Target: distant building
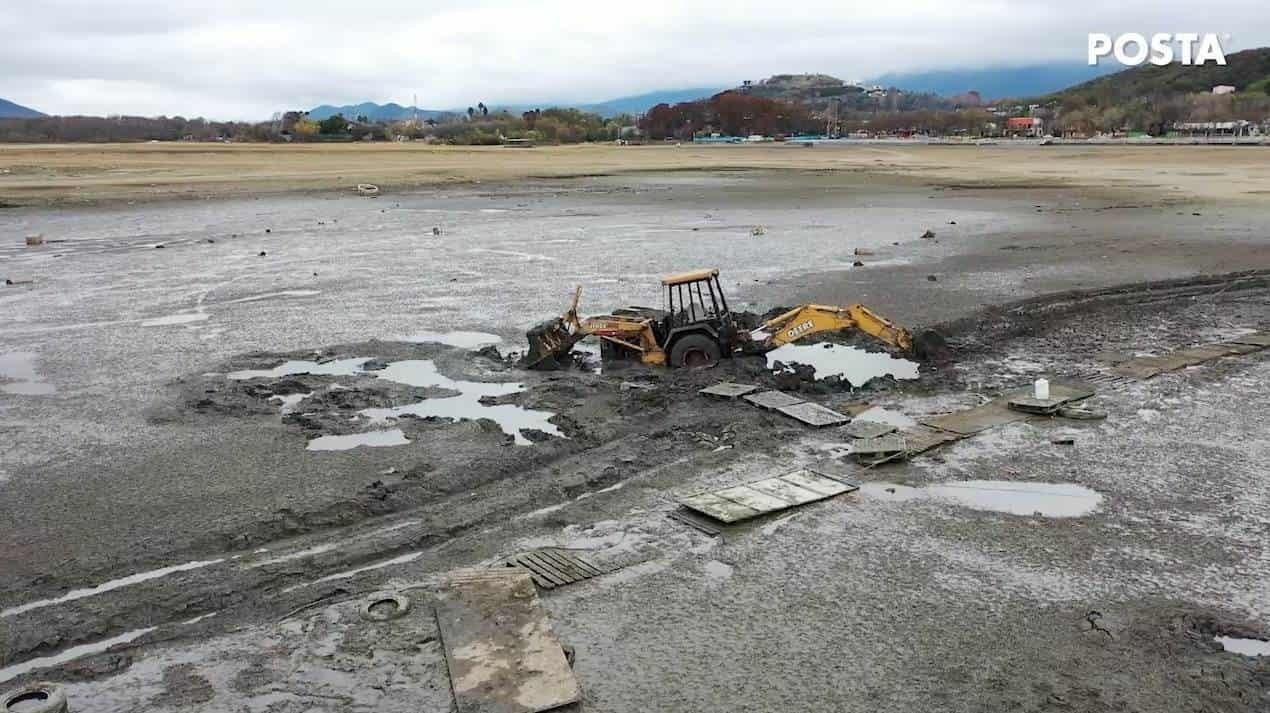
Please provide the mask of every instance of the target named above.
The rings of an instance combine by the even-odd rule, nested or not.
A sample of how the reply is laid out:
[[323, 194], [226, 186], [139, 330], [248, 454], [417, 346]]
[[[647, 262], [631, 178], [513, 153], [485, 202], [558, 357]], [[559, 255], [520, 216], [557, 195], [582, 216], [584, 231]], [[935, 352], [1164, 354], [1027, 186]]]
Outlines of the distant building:
[[963, 94], [955, 95], [952, 99], [953, 103], [959, 106], [972, 108], [981, 106], [982, 102], [982, 97], [978, 91], [971, 90]]
[[1241, 136], [1254, 135], [1258, 133], [1256, 125], [1246, 120], [1237, 121], [1183, 122], [1177, 124], [1176, 128], [1179, 132], [1189, 136]]
[[1224, 95], [1236, 93], [1236, 87], [1229, 85], [1217, 85], [1212, 88], [1211, 93], [1215, 95]]
[[1038, 117], [1011, 117], [1006, 120], [1005, 125], [1005, 135], [1010, 136], [1040, 137], [1044, 135], [1044, 121]]

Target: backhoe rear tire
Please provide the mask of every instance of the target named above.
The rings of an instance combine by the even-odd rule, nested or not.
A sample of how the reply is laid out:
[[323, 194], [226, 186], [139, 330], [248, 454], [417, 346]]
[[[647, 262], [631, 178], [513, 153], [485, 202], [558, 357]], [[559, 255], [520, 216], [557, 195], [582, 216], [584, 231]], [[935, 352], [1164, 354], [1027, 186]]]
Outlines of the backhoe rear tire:
[[709, 337], [701, 334], [689, 334], [677, 340], [673, 346], [670, 355], [670, 365], [675, 368], [703, 368], [712, 366], [718, 363], [721, 357], [721, 350], [719, 344]]

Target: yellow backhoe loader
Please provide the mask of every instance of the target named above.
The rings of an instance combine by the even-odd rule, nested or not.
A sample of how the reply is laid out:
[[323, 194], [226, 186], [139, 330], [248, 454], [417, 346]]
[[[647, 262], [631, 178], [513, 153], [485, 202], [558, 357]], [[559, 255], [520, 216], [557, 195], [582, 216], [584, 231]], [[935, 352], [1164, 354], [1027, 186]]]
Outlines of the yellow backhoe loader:
[[916, 342], [909, 332], [859, 304], [842, 307], [808, 304], [796, 307], [763, 323], [755, 330], [740, 328], [724, 297], [716, 269], [705, 269], [663, 277], [667, 309], [633, 307], [617, 310], [611, 314], [580, 318], [577, 312], [582, 287], [577, 287], [568, 311], [561, 317], [538, 324], [527, 332], [529, 349], [522, 363], [530, 368], [555, 368], [581, 338], [599, 337], [603, 359], [635, 359], [645, 364], [687, 368], [710, 366], [736, 353], [761, 353], [818, 333], [857, 329], [902, 352], [923, 359], [946, 348], [941, 337], [935, 332], [924, 333]]

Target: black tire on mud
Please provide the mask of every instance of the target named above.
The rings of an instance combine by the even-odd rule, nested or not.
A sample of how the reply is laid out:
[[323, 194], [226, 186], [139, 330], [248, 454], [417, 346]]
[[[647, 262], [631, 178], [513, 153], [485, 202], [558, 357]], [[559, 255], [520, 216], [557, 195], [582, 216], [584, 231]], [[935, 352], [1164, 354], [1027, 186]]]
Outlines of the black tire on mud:
[[670, 366], [674, 368], [703, 368], [717, 364], [721, 357], [721, 350], [719, 345], [708, 336], [700, 334], [689, 334], [677, 340], [673, 346], [669, 356]]
[[66, 694], [60, 685], [52, 683], [41, 683], [31, 684], [22, 688], [6, 693], [0, 701], [0, 711], [16, 710], [18, 705], [22, 705], [21, 710], [36, 713], [66, 713], [68, 709]]

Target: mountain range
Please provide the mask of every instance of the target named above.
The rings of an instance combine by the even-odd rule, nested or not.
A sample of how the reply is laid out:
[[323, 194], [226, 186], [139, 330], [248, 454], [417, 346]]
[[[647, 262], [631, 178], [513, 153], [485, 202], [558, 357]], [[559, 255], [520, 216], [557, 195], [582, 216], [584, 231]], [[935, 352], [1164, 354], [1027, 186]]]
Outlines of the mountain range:
[[932, 93], [947, 97], [958, 95], [974, 90], [989, 101], [1007, 98], [1035, 97], [1048, 94], [1125, 69], [1112, 63], [1089, 67], [1085, 64], [1051, 64], [975, 69], [953, 69], [901, 74], [885, 74], [866, 83], [898, 88], [910, 92]]
[[[1107, 75], [1122, 68], [1113, 65], [1089, 66], [1082, 64], [1039, 64], [1026, 66], [971, 69], [944, 69], [924, 72], [883, 74], [865, 82], [912, 92], [932, 93], [948, 97], [976, 90], [987, 100], [1011, 97], [1032, 97], [1045, 95]], [[722, 87], [699, 87], [656, 91], [591, 103], [543, 102], [532, 104], [489, 104], [490, 110], [518, 113], [531, 109], [555, 106], [578, 109], [608, 117], [624, 113], [639, 114], [660, 103], [672, 104], [708, 97], [726, 89]], [[392, 104], [366, 103], [338, 106], [324, 104], [309, 110], [310, 119], [320, 120], [338, 113], [350, 118], [364, 116], [373, 121], [405, 120], [414, 116], [415, 108]], [[425, 119], [465, 113], [466, 107], [446, 109], [418, 109], [418, 118]]]
[[9, 118], [37, 118], [45, 116], [43, 113], [37, 111], [0, 98], [0, 119]]
[[[532, 109], [552, 107], [573, 108], [607, 117], [625, 113], [640, 113], [659, 103], [676, 103], [710, 96], [722, 90], [721, 88], [691, 88], [659, 91], [620, 97], [596, 103], [545, 102], [533, 104], [489, 104], [490, 112], [506, 111], [516, 114]], [[416, 109], [394, 103], [382, 104], [366, 102], [360, 104], [336, 106], [325, 104], [309, 109], [309, 118], [319, 121], [339, 113], [347, 118], [366, 117], [372, 121], [393, 121], [406, 120], [415, 116]], [[446, 109], [433, 109], [417, 108], [417, 114], [420, 119], [438, 119], [444, 116], [466, 113], [466, 107]]]

